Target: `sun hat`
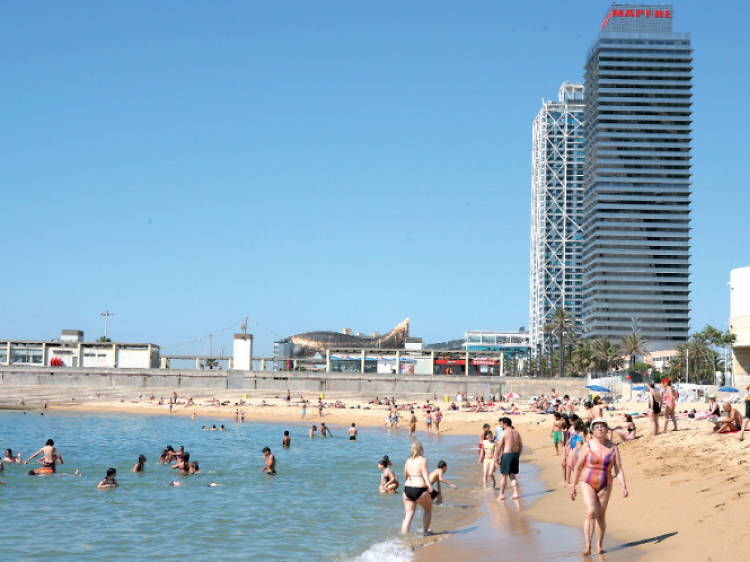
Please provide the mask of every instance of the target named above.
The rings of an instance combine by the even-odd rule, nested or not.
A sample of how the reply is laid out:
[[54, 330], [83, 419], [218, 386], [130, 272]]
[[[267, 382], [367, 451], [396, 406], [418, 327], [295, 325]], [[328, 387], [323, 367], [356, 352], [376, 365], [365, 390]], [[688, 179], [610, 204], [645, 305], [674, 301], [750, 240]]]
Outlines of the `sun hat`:
[[590, 426], [592, 429], [595, 425], [599, 423], [604, 424], [607, 429], [609, 429], [607, 421], [604, 419], [599, 417], [592, 420]]

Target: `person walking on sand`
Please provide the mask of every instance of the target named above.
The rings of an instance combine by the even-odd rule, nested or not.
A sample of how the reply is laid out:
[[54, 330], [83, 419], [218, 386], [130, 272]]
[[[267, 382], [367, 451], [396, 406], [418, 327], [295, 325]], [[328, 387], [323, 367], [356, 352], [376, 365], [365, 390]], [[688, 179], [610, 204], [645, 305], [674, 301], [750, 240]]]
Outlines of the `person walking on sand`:
[[501, 474], [499, 494], [497, 500], [501, 502], [505, 500], [504, 494], [506, 485], [506, 479], [510, 479], [511, 486], [513, 490], [513, 494], [510, 499], [519, 499], [518, 484], [516, 476], [519, 471], [519, 466], [520, 456], [523, 450], [523, 445], [521, 435], [513, 426], [510, 418], [505, 417], [501, 420], [504, 428], [503, 434], [495, 449], [495, 455], [499, 460], [500, 470]]
[[583, 526], [585, 541], [584, 556], [591, 555], [591, 544], [596, 526], [597, 538], [597, 554], [604, 553], [603, 540], [606, 529], [606, 512], [611, 493], [613, 480], [612, 475], [612, 469], [620, 481], [623, 497], [627, 498], [628, 494], [623, 467], [618, 447], [608, 437], [609, 429], [606, 421], [602, 418], [597, 418], [592, 421], [592, 429], [593, 437], [583, 445], [580, 456], [576, 465], [572, 488], [570, 492], [571, 500], [575, 500], [577, 492], [577, 486], [580, 480], [586, 513]]
[[423, 531], [425, 535], [430, 534], [429, 527], [431, 521], [432, 501], [431, 495], [432, 489], [427, 468], [427, 460], [424, 456], [422, 444], [416, 440], [411, 443], [410, 457], [404, 464], [404, 474], [405, 480], [404, 484], [403, 499], [405, 514], [401, 527], [401, 534], [407, 533], [416, 511], [417, 505], [423, 507]]
[[484, 434], [482, 444], [482, 450], [479, 461], [482, 465], [483, 471], [483, 488], [487, 490], [488, 479], [492, 478], [492, 489], [495, 490], [496, 482], [494, 473], [495, 471], [495, 448], [496, 444], [492, 433], [488, 428]]
[[562, 415], [557, 411], [553, 413], [554, 418], [552, 424], [551, 435], [557, 456], [560, 454], [559, 447], [563, 440], [562, 435]]
[[433, 415], [433, 421], [435, 434], [439, 435], [440, 431], [440, 424], [442, 420], [442, 414], [440, 410], [440, 407], [436, 407], [436, 409]]
[[665, 379], [662, 383], [663, 389], [663, 394], [662, 403], [664, 406], [664, 419], [665, 417], [663, 432], [667, 432], [667, 426], [670, 419], [673, 421], [673, 430], [678, 431], [675, 412], [677, 395], [669, 379]]
[[302, 406], [301, 415], [301, 419], [304, 419], [306, 415], [307, 405], [306, 401], [303, 401]]
[[659, 434], [658, 420], [661, 410], [661, 394], [656, 390], [653, 382], [649, 382], [647, 385], [649, 389], [649, 399], [648, 414], [652, 430], [652, 435], [655, 436]]

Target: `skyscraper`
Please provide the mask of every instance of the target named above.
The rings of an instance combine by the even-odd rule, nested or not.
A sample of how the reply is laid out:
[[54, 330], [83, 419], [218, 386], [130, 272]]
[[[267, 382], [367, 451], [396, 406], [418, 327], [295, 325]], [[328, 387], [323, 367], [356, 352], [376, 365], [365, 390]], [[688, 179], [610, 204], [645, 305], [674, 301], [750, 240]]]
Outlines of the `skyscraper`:
[[670, 348], [687, 339], [689, 322], [689, 286], [691, 174], [691, 102], [692, 52], [689, 34], [672, 32], [673, 7], [612, 4], [602, 23], [601, 30], [589, 52], [585, 68], [585, 107], [583, 231], [583, 319], [586, 336], [609, 336], [617, 340], [635, 330], [648, 341], [651, 349]]
[[533, 123], [530, 269], [530, 344], [532, 355], [536, 356], [550, 345], [543, 326], [558, 308], [565, 308], [575, 320], [579, 320], [581, 311], [581, 209], [583, 170], [583, 85], [564, 82], [560, 88], [557, 102], [545, 101]]

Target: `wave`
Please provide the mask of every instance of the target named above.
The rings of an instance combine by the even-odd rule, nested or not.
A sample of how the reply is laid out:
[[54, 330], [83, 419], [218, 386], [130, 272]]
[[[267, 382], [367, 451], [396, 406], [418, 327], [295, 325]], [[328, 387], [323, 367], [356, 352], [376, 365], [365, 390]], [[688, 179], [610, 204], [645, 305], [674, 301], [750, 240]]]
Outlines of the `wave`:
[[358, 557], [352, 559], [352, 562], [410, 562], [414, 559], [412, 550], [399, 541], [393, 540], [389, 540], [384, 542], [376, 543]]

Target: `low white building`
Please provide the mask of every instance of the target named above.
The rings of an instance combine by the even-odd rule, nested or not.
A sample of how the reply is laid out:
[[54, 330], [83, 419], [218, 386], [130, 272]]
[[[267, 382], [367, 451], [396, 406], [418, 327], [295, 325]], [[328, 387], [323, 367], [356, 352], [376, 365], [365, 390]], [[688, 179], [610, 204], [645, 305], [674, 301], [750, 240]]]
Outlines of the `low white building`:
[[735, 379], [735, 384], [742, 384], [735, 378], [750, 375], [750, 266], [730, 270], [730, 332], [738, 337], [732, 348], [732, 355], [733, 375]]
[[55, 367], [143, 368], [141, 369], [158, 368], [160, 351], [158, 346], [150, 343], [90, 342], [83, 342], [83, 332], [78, 330], [63, 330], [60, 340], [42, 341], [0, 340], [0, 365], [19, 365]]

